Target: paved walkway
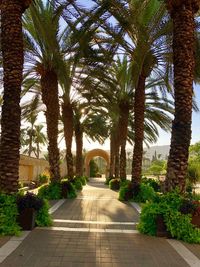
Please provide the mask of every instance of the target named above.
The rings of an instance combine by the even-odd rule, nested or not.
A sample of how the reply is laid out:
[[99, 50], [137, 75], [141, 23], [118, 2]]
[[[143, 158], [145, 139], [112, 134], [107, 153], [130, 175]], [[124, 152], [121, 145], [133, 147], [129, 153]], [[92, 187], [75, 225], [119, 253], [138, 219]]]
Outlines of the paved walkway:
[[67, 200], [53, 213], [54, 223], [52, 227], [48, 228], [37, 228], [27, 235], [17, 248], [0, 264], [1, 267], [76, 267], [80, 266], [89, 267], [126, 267], [185, 267], [189, 266], [200, 267], [200, 245], [186, 245], [174, 240], [169, 240], [162, 238], [149, 237], [139, 234], [136, 230], [136, 224], [139, 218], [137, 211], [129, 204], [117, 201], [118, 193], [110, 190], [104, 185], [102, 179], [91, 179], [90, 185], [85, 186], [83, 190], [79, 195], [77, 199]]

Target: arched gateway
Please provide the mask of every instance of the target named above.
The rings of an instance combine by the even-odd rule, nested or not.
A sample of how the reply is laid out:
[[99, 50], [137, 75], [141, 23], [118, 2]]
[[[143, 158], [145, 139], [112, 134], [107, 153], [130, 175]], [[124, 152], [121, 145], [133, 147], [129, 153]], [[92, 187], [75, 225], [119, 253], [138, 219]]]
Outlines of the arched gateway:
[[101, 149], [94, 149], [92, 150], [87, 152], [86, 156], [85, 157], [85, 173], [88, 177], [90, 174], [90, 168], [89, 164], [91, 160], [95, 157], [102, 157], [106, 162], [107, 163], [106, 174], [105, 174], [107, 178], [108, 174], [109, 163], [110, 161], [109, 154], [105, 151]]

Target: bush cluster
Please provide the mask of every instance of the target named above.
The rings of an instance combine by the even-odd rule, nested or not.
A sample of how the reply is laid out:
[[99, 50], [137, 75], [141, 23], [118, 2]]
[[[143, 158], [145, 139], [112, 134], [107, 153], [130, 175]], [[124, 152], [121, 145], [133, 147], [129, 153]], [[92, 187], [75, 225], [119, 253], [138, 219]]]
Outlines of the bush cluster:
[[136, 202], [143, 203], [144, 203], [147, 201], [152, 201], [156, 198], [157, 194], [154, 188], [158, 189], [156, 181], [155, 180], [155, 184], [153, 179], [151, 179], [148, 183], [147, 179], [142, 180], [141, 184], [135, 184], [130, 181], [126, 181], [121, 183], [119, 194], [119, 200], [121, 201], [125, 201], [132, 200]]
[[36, 215], [36, 224], [39, 226], [49, 226], [52, 224], [52, 220], [50, 215], [49, 214], [48, 209], [49, 211], [49, 206], [47, 200], [41, 199], [37, 196], [33, 194], [29, 193], [25, 194], [27, 195], [18, 194], [16, 195], [12, 195], [0, 194], [0, 235], [19, 235], [21, 227], [19, 226], [18, 221], [18, 215], [22, 212], [27, 208], [31, 208], [36, 210], [37, 214]]
[[70, 198], [75, 198], [77, 195], [76, 190], [82, 190], [84, 184], [86, 186], [87, 178], [83, 176], [84, 177], [74, 177], [73, 179], [69, 179], [67, 178], [63, 179], [59, 182], [52, 182], [47, 185], [44, 185], [39, 188], [38, 192], [38, 196], [42, 198], [45, 198], [49, 200], [53, 199]]
[[114, 178], [116, 179], [111, 179], [109, 182], [109, 188], [113, 190], [119, 190], [120, 188], [120, 179]]
[[[143, 206], [138, 227], [138, 230], [142, 233], [150, 235], [156, 235], [157, 226], [156, 221], [157, 217], [161, 215], [163, 216], [167, 229], [170, 233], [172, 237], [191, 243], [200, 243], [200, 229], [194, 226], [191, 222], [192, 212], [194, 212], [193, 208], [190, 202], [187, 202], [184, 196], [181, 196], [178, 191], [174, 191], [160, 196], [153, 202], [148, 203]], [[191, 213], [187, 213], [190, 211]]]
[[17, 207], [16, 200], [15, 196], [14, 196], [3, 194], [0, 193], [0, 235], [18, 235], [20, 232], [20, 228], [16, 222], [18, 213]]

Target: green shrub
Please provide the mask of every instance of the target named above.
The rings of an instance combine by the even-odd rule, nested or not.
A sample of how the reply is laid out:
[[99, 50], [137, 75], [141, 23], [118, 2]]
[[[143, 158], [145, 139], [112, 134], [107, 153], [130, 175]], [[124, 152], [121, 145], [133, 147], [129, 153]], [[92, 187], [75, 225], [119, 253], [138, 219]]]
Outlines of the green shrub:
[[83, 176], [81, 177], [80, 177], [82, 184], [82, 185], [86, 185], [87, 183], [87, 181], [85, 177]]
[[78, 190], [82, 190], [83, 186], [82, 188], [82, 184], [80, 180], [78, 179], [74, 179], [72, 183], [73, 183], [77, 191]]
[[155, 199], [156, 195], [156, 193], [152, 187], [147, 184], [145, 184], [141, 183], [139, 187], [139, 191], [135, 195], [133, 192], [133, 199], [135, 202], [144, 203], [147, 201], [153, 201]]
[[188, 165], [187, 174], [187, 178], [192, 184], [193, 182], [193, 184], [198, 182], [199, 180], [200, 182], [200, 162], [198, 161], [191, 160], [192, 161], [189, 161]]
[[48, 182], [48, 176], [44, 174], [39, 174], [38, 178], [38, 182], [40, 185], [44, 184]]
[[57, 199], [61, 199], [61, 184], [59, 183], [51, 182], [50, 184], [46, 185], [40, 187], [38, 191], [38, 196], [42, 198], [49, 199], [47, 200]]
[[122, 201], [126, 201], [133, 198], [133, 194], [132, 183], [130, 181], [128, 182], [129, 181], [125, 182], [126, 181], [122, 182], [120, 187], [119, 194], [119, 200]]
[[61, 194], [62, 198], [75, 198], [77, 196], [75, 186], [67, 179], [63, 179], [61, 182]]
[[156, 235], [156, 231], [157, 227], [156, 223], [156, 219], [158, 215], [162, 215], [167, 226], [167, 230], [171, 233], [172, 237], [191, 243], [200, 243], [200, 229], [196, 228], [195, 226], [191, 224], [191, 215], [187, 214], [184, 214], [179, 211], [182, 204], [184, 200], [184, 196], [180, 196], [179, 192], [175, 191], [166, 194], [157, 198], [157, 202], [145, 204], [142, 208], [142, 211], [140, 217], [140, 221], [137, 228], [142, 233], [150, 235]]
[[119, 200], [124, 201], [130, 200], [131, 199], [135, 201], [135, 202], [144, 203], [147, 201], [153, 201], [156, 197], [156, 193], [152, 187], [147, 184], [145, 184], [141, 183], [140, 185], [131, 183], [130, 181], [125, 181], [121, 182], [121, 185], [119, 193]]
[[185, 214], [183, 214], [178, 211], [174, 210], [170, 210], [169, 212], [164, 214], [164, 216], [167, 228], [170, 232], [172, 236], [176, 238], [184, 241], [190, 243], [200, 243], [200, 229], [199, 229], [195, 227], [191, 223], [191, 215]]
[[17, 210], [16, 199], [14, 196], [12, 196], [4, 194], [0, 194], [0, 235], [18, 235], [20, 232], [20, 228], [17, 223], [16, 220], [18, 212]]
[[111, 179], [109, 182], [109, 188], [113, 190], [119, 190], [120, 188], [120, 179], [114, 178], [116, 179]]
[[80, 180], [83, 186], [86, 185], [87, 181], [85, 176], [76, 176], [75, 179]]
[[200, 201], [200, 194], [199, 193], [195, 193], [194, 195], [193, 193], [193, 199], [196, 200]]
[[158, 214], [160, 214], [159, 208], [157, 203], [148, 203], [143, 206], [142, 209], [140, 216], [140, 221], [137, 227], [138, 229], [141, 233], [150, 235], [155, 236], [156, 234], [156, 218]]
[[142, 181], [140, 181], [144, 184], [151, 186], [154, 190], [155, 192], [159, 192], [160, 190], [160, 182], [157, 180], [150, 178], [142, 177]]
[[50, 226], [52, 225], [52, 221], [51, 217], [49, 213], [49, 204], [47, 200], [45, 198], [43, 201], [43, 205], [37, 213], [36, 218], [36, 224], [41, 227]]

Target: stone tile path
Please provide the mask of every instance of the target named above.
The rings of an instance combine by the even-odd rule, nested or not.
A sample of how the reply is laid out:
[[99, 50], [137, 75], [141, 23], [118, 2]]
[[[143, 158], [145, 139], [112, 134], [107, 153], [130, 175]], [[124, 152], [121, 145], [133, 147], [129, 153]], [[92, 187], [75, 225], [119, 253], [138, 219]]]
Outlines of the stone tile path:
[[196, 261], [186, 261], [166, 239], [145, 236], [140, 234], [136, 231], [136, 223], [139, 219], [138, 213], [132, 206], [127, 203], [122, 203], [117, 200], [118, 194], [110, 190], [104, 185], [102, 180], [94, 179], [87, 185], [79, 195], [77, 199], [71, 200], [66, 200], [53, 214], [54, 223], [53, 227], [47, 228], [36, 228], [25, 238], [15, 251], [10, 254], [0, 265], [2, 267], [73, 267], [77, 266], [92, 267], [165, 267], [183, 267], [192, 266], [196, 267], [200, 266], [199, 255], [200, 249], [199, 245], [183, 245], [196, 256]]

